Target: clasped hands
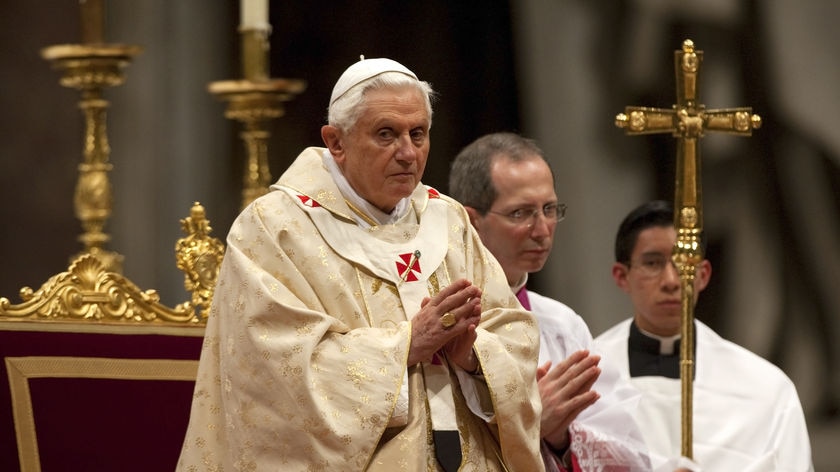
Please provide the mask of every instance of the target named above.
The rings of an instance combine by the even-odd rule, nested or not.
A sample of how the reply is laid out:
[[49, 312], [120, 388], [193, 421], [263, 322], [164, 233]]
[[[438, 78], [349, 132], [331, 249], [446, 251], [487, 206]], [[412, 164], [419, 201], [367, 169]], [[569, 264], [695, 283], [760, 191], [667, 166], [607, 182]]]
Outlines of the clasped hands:
[[472, 347], [477, 337], [476, 330], [481, 318], [481, 290], [466, 279], [459, 279], [443, 289], [433, 297], [425, 297], [421, 303], [421, 308], [411, 321], [412, 329], [411, 344], [409, 349], [408, 364], [410, 366], [431, 358], [438, 351], [443, 349], [450, 361], [469, 372], [475, 371], [479, 364]]
[[537, 368], [538, 389], [542, 403], [541, 430], [541, 437], [556, 450], [562, 450], [568, 448], [570, 444], [568, 430], [571, 423], [582, 411], [596, 402], [601, 396], [592, 387], [602, 371], [599, 366], [600, 356], [591, 354], [586, 350], [578, 350], [554, 367], [550, 361]]

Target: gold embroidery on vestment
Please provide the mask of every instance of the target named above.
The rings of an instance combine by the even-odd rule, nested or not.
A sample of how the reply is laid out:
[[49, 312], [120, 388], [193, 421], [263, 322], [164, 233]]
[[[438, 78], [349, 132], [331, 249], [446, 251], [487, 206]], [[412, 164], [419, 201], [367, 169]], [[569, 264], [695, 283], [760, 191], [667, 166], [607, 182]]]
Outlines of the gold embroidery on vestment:
[[440, 291], [440, 284], [438, 280], [437, 273], [433, 272], [429, 277], [428, 282], [430, 289], [431, 296], [437, 295]]
[[[368, 326], [373, 326], [370, 307], [368, 303], [367, 297], [363, 290], [364, 285], [362, 279], [362, 274], [357, 265], [354, 269], [356, 273], [358, 286], [360, 288], [359, 292], [359, 296], [364, 307], [365, 312], [364, 315], [367, 321]], [[382, 283], [381, 279], [374, 278], [371, 288], [371, 294], [375, 294], [378, 290]]]
[[352, 211], [363, 220], [372, 227], [377, 226], [377, 222], [367, 215], [362, 211], [356, 207], [349, 201], [345, 199], [345, 202], [348, 207]]

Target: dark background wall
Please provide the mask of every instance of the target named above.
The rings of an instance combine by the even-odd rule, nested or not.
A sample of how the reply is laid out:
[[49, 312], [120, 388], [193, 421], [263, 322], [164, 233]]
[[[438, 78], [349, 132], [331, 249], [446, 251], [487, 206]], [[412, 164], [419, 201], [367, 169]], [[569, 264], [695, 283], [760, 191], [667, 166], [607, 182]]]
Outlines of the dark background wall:
[[[138, 240], [159, 233], [173, 243], [179, 236], [178, 218], [186, 216], [193, 198], [206, 205], [217, 236], [223, 237], [238, 208], [245, 150], [237, 138], [238, 124], [223, 118], [224, 105], [205, 90], [210, 82], [240, 78], [237, 1], [207, 9], [199, 2], [146, 2], [106, 1], [107, 42], [140, 45], [145, 49], [126, 70], [126, 84], [105, 92], [112, 105], [107, 114], [116, 210], [106, 231], [130, 247], [109, 247], [125, 255]], [[438, 92], [432, 132], [433, 145], [424, 181], [445, 190], [449, 162], [461, 147], [482, 134], [500, 129], [518, 130], [519, 116], [510, 9], [506, 2], [330, 2], [328, 13], [305, 2], [287, 2], [271, 9], [271, 77], [305, 79], [308, 88], [286, 105], [286, 115], [274, 122], [269, 154], [273, 178], [277, 178], [303, 147], [320, 144], [320, 126], [325, 123], [327, 101], [336, 78], [360, 56], [393, 58], [407, 65]], [[16, 268], [0, 272], [0, 294], [10, 299], [23, 284], [35, 287], [66, 266], [68, 258], [80, 249], [81, 226], [73, 215], [72, 197], [82, 150], [83, 124], [78, 106], [79, 92], [58, 86], [59, 74], [38, 54], [43, 47], [80, 41], [76, 2], [68, 1], [49, 6], [36, 2], [2, 2], [3, 77], [1, 127], [4, 137], [0, 187], [0, 221], [7, 222], [0, 236], [3, 266]], [[175, 302], [182, 292], [177, 284], [172, 289], [161, 287], [162, 296]], [[147, 199], [154, 214], [130, 202], [135, 198]], [[183, 188], [196, 190], [177, 201], [167, 199]], [[184, 169], [174, 172], [185, 161], [212, 170]], [[158, 271], [156, 275], [132, 274], [153, 285]], [[136, 262], [127, 257], [125, 262], [129, 277]], [[143, 245], [138, 250], [163, 250], [167, 247]], [[171, 215], [168, 222], [160, 221], [160, 210]], [[138, 178], [151, 187], [137, 191]], [[121, 214], [121, 208], [141, 214]], [[181, 130], [192, 134], [175, 136]]]

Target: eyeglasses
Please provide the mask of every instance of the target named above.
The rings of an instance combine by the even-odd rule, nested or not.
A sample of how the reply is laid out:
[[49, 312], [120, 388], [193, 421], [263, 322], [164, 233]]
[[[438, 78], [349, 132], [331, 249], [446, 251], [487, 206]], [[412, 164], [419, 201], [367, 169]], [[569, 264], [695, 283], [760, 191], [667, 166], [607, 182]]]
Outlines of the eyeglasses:
[[640, 276], [647, 278], [657, 278], [661, 276], [667, 265], [669, 265], [678, 271], [676, 264], [672, 258], [659, 255], [651, 255], [649, 256], [645, 256], [639, 261], [635, 263], [627, 263], [628, 268], [636, 268], [638, 271]]
[[503, 216], [516, 225], [526, 225], [531, 228], [534, 225], [539, 214], [544, 216], [548, 223], [554, 223], [562, 221], [565, 217], [567, 205], [563, 203], [552, 203], [544, 205], [542, 208], [522, 208], [506, 213], [487, 210], [487, 212]]

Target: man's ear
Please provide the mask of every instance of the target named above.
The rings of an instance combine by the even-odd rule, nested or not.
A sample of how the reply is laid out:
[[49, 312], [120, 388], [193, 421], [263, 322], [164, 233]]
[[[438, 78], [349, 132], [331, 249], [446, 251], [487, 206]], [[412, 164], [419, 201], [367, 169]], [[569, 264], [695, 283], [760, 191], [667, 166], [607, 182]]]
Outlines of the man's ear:
[[465, 206], [464, 207], [468, 214], [471, 223], [474, 228], [479, 229], [480, 214], [474, 207]]
[[698, 294], [708, 286], [711, 277], [712, 269], [711, 262], [707, 259], [704, 259], [697, 267], [695, 275], [695, 289]]
[[342, 161], [344, 156], [342, 135], [341, 131], [336, 127], [329, 125], [324, 125], [321, 129], [321, 136], [324, 143], [337, 162]]
[[629, 292], [629, 288], [628, 275], [629, 268], [627, 265], [617, 262], [615, 262], [612, 267], [611, 273], [615, 283], [621, 289], [626, 292]]

